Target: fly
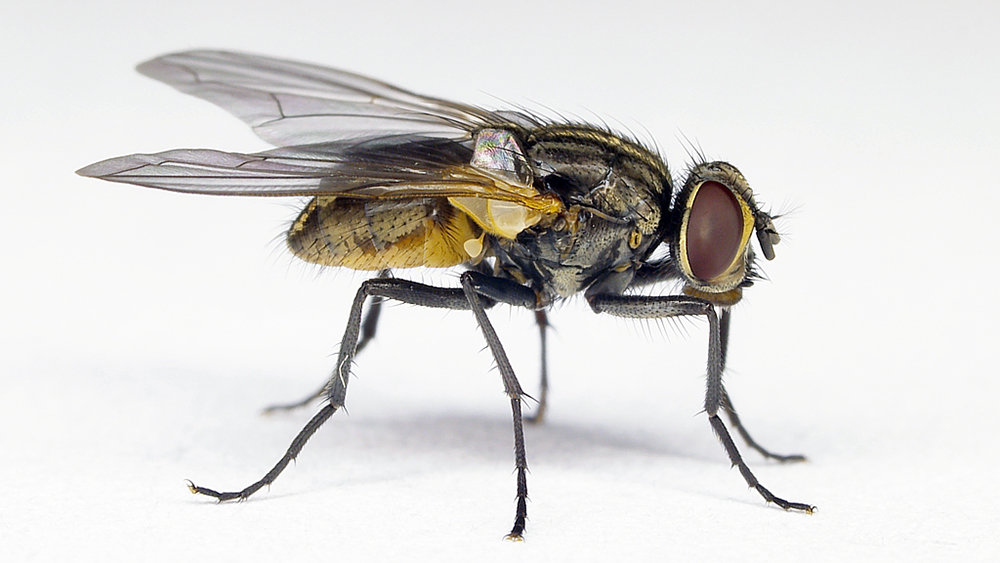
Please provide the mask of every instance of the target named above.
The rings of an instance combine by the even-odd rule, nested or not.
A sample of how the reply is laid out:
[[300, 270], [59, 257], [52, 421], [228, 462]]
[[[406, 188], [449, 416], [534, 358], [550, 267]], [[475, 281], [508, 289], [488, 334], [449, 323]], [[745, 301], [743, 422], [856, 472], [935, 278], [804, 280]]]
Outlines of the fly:
[[[163, 56], [139, 65], [138, 72], [222, 107], [249, 124], [260, 137], [280, 148], [254, 154], [188, 149], [113, 158], [82, 168], [79, 175], [185, 193], [239, 196], [303, 196], [311, 198], [287, 232], [287, 245], [297, 257], [314, 264], [379, 272], [360, 286], [353, 303], [333, 373], [321, 390], [287, 409], [322, 398], [325, 405], [303, 428], [278, 463], [261, 480], [238, 492], [220, 492], [190, 483], [190, 491], [223, 500], [245, 499], [274, 481], [319, 427], [344, 405], [353, 358], [374, 335], [382, 301], [389, 299], [420, 306], [471, 311], [497, 364], [513, 413], [517, 492], [514, 524], [507, 538], [522, 539], [527, 515], [527, 463], [522, 429], [524, 393], [486, 312], [498, 302], [534, 311], [542, 340], [542, 383], [534, 420], [541, 420], [546, 407], [546, 310], [555, 302], [582, 292], [593, 311], [627, 318], [705, 317], [710, 324], [705, 409], [713, 430], [750, 487], [779, 507], [811, 513], [815, 507], [777, 497], [756, 481], [720, 417], [722, 412], [750, 447], [769, 459], [800, 462], [804, 457], [775, 455], [757, 444], [745, 430], [722, 383], [732, 307], [756, 278], [752, 234], [768, 261], [780, 239], [769, 214], [760, 209], [744, 176], [728, 162], [695, 162], [678, 190], [663, 158], [637, 141], [591, 125], [556, 122], [520, 111], [495, 111], [415, 94], [363, 76], [318, 66], [254, 55], [216, 51], [193, 51]], [[391, 268], [460, 268], [460, 287], [438, 287], [389, 276]], [[682, 292], [672, 295], [638, 295], [630, 290], [662, 282], [680, 282]]]

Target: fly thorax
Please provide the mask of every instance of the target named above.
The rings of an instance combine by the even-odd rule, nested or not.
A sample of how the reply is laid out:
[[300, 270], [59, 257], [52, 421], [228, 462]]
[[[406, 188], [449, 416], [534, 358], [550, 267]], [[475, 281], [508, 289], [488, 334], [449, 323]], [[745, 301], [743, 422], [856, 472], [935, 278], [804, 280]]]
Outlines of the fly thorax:
[[535, 168], [535, 176], [541, 180], [549, 190], [556, 192], [569, 207], [575, 204], [585, 207], [611, 220], [619, 220], [635, 225], [643, 236], [651, 236], [660, 225], [663, 206], [668, 202], [672, 190], [669, 172], [660, 157], [638, 144], [596, 129], [570, 126], [553, 126], [534, 131], [525, 144], [526, 156]]

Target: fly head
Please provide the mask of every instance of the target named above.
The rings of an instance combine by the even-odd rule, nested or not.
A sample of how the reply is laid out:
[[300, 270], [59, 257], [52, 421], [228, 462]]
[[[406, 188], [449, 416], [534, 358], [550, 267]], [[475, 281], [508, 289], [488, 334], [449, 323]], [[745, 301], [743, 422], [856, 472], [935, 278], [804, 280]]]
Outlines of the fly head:
[[691, 170], [687, 180], [674, 201], [672, 226], [671, 253], [685, 282], [684, 292], [722, 306], [733, 305], [742, 298], [742, 288], [752, 284], [752, 271], [755, 255], [749, 237], [755, 233], [763, 255], [769, 260], [774, 258], [773, 246], [781, 241], [771, 217], [757, 206], [745, 177], [732, 165], [719, 161], [697, 164]]

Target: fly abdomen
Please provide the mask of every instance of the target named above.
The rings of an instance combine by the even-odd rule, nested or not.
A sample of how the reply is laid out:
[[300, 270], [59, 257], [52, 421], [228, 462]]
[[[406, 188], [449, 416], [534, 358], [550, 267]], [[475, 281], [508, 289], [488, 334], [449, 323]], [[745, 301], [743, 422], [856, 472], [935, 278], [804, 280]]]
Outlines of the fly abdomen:
[[480, 231], [466, 216], [440, 199], [389, 201], [327, 197], [317, 197], [310, 202], [294, 222], [287, 235], [288, 246], [296, 256], [309, 262], [327, 266], [340, 266], [358, 270], [379, 270], [387, 268], [435, 267], [440, 268], [456, 266], [478, 257], [469, 251], [482, 253], [482, 247], [465, 243], [481, 239]]

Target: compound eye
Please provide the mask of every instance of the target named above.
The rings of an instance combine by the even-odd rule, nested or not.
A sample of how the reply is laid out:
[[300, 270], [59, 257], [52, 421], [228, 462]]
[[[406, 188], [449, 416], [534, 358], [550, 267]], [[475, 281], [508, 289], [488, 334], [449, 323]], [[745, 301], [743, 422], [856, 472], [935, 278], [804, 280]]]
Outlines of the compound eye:
[[741, 246], [743, 235], [743, 215], [735, 194], [720, 183], [709, 181], [701, 185], [690, 208], [686, 236], [686, 252], [691, 271], [696, 278], [706, 281], [711, 280], [726, 273], [736, 258]]

